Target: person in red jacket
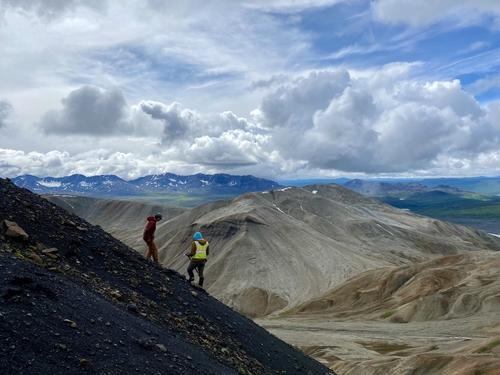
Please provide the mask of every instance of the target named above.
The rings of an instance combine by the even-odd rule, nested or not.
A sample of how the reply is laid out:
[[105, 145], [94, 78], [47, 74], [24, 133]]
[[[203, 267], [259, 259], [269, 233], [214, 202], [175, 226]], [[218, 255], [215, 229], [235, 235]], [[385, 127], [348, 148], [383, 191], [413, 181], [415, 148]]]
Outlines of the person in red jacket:
[[152, 258], [154, 262], [158, 263], [158, 250], [156, 245], [154, 241], [154, 236], [156, 228], [156, 223], [162, 219], [162, 215], [158, 213], [154, 216], [147, 217], [147, 223], [144, 230], [143, 235], [143, 240], [147, 243], [148, 249], [145, 255], [148, 260]]

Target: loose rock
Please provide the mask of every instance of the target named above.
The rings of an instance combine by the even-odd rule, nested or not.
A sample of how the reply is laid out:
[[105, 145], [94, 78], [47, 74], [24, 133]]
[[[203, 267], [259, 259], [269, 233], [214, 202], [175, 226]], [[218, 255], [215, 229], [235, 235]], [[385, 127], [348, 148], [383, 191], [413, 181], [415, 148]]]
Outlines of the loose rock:
[[6, 228], [5, 233], [6, 236], [12, 238], [16, 238], [24, 240], [28, 240], [29, 236], [23, 228], [22, 228], [15, 222], [7, 220], [4, 220], [3, 223], [4, 227]]

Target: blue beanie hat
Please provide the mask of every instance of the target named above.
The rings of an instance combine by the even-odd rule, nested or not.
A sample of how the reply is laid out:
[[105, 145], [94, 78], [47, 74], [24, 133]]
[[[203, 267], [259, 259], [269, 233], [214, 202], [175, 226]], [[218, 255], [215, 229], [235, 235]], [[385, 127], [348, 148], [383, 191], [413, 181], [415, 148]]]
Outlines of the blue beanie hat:
[[196, 240], [202, 240], [203, 238], [203, 236], [201, 232], [196, 232], [195, 234], [194, 232], [193, 239]]

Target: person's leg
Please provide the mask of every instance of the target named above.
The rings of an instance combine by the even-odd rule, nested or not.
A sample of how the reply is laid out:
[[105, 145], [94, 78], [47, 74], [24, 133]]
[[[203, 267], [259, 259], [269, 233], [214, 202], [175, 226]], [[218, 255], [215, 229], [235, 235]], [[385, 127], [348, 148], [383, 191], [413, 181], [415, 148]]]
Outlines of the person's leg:
[[154, 262], [159, 263], [158, 256], [158, 250], [156, 245], [154, 241], [151, 241], [151, 251], [152, 257], [154, 261]]
[[191, 261], [188, 266], [187, 270], [189, 277], [189, 282], [195, 281], [194, 280], [194, 275], [193, 271], [195, 268], [196, 267], [196, 263], [192, 261]]
[[203, 275], [205, 264], [200, 262], [198, 265], [199, 283], [198, 283], [202, 288], [204, 281], [204, 273]]
[[152, 255], [151, 248], [151, 241], [145, 241], [147, 246], [147, 249], [145, 255], [146, 259], [150, 259]]

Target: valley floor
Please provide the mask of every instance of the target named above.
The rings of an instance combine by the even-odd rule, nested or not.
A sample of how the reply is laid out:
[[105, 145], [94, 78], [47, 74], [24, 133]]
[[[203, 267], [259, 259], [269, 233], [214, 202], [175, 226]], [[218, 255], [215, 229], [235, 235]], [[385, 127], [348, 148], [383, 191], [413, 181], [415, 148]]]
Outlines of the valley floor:
[[285, 341], [299, 348], [342, 375], [375, 375], [436, 374], [445, 375], [500, 374], [500, 325], [493, 315], [489, 320], [483, 317], [400, 324], [377, 321], [335, 321], [326, 319], [288, 318], [271, 318], [258, 320], [257, 323]]

